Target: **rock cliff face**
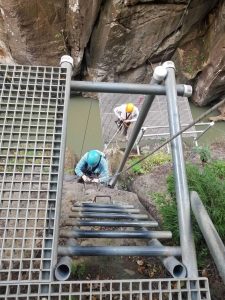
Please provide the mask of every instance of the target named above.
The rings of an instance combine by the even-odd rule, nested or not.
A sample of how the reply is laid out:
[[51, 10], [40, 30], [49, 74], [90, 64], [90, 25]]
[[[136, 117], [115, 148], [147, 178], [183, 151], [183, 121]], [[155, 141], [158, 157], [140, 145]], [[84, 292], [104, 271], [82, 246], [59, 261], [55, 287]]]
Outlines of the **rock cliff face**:
[[193, 101], [200, 105], [204, 105], [214, 100], [218, 100], [224, 95], [225, 89], [224, 81], [225, 67], [224, 39], [225, 31], [225, 1], [213, 0], [208, 1], [202, 0], [105, 0], [91, 0], [87, 1], [77, 0], [35, 0], [31, 1], [17, 0], [0, 0], [0, 63], [11, 63], [49, 65], [58, 65], [60, 57], [64, 54], [70, 54], [75, 59], [75, 75], [85, 79], [136, 82], [148, 82], [151, 74], [153, 65], [169, 59], [174, 60], [177, 67], [179, 81], [191, 83], [194, 87]]
[[57, 64], [60, 56], [67, 51], [64, 38], [66, 13], [65, 1], [59, 0], [41, 0], [35, 1], [13, 0], [1, 0], [1, 16], [3, 20], [1, 29], [7, 37], [5, 41], [6, 46], [14, 61], [20, 64], [28, 64], [53, 65]]

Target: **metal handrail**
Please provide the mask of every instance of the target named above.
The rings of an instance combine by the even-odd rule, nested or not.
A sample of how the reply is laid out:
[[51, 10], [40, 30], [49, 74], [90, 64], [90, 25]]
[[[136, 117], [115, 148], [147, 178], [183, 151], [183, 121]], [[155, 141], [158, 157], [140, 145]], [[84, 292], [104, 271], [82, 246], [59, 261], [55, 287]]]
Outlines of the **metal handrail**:
[[[145, 133], [148, 129], [152, 129], [169, 128], [169, 126], [167, 125], [160, 125], [158, 126], [144, 126], [142, 127], [139, 135], [135, 143], [137, 148], [137, 151], [140, 155], [140, 147], [139, 145], [143, 137], [158, 137], [169, 136], [171, 132], [155, 133], [145, 134]], [[208, 131], [215, 123], [213, 122], [203, 122], [201, 123], [197, 123], [194, 125], [199, 127], [203, 126], [207, 126], [207, 127], [201, 130], [193, 130], [184, 132], [182, 133], [186, 135], [191, 134], [195, 134], [197, 135], [193, 138], [193, 142], [194, 140], [196, 146], [198, 146], [197, 141], [200, 137]], [[185, 127], [189, 124], [181, 124], [181, 128], [184, 127]], [[199, 136], [198, 134], [199, 132]]]
[[196, 219], [200, 229], [203, 235], [212, 256], [216, 265], [220, 275], [225, 285], [225, 247], [218, 233], [201, 200], [197, 192], [193, 191], [192, 191], [190, 195], [191, 207]]

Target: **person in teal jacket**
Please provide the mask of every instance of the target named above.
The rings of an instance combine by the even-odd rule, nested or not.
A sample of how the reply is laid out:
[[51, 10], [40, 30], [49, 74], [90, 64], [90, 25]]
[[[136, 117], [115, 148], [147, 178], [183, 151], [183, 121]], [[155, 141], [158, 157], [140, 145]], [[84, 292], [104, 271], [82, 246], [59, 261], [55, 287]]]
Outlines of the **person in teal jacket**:
[[77, 165], [75, 169], [75, 173], [79, 176], [79, 178], [78, 182], [88, 182], [103, 183], [107, 183], [109, 179], [108, 164], [104, 154], [100, 151], [96, 150], [90, 150], [81, 158]]

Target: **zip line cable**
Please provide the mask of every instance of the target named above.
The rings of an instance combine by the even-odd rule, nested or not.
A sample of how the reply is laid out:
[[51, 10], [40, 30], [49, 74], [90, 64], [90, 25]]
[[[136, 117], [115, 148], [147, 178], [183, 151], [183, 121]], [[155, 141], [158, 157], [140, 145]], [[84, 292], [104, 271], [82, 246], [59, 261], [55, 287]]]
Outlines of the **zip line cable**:
[[86, 137], [87, 129], [89, 121], [91, 109], [92, 107], [92, 100], [94, 99], [91, 99], [91, 103], [90, 103], [88, 115], [86, 123], [85, 131], [84, 134], [83, 141], [80, 154], [80, 159], [82, 154], [84, 144]]
[[117, 176], [119, 175], [125, 172], [126, 172], [136, 165], [140, 163], [150, 156], [152, 155], [167, 144], [183, 133], [183, 132], [187, 130], [203, 119], [205, 117], [213, 111], [215, 110], [222, 105], [225, 104], [225, 98], [204, 113], [202, 114], [196, 119], [187, 126], [168, 139], [151, 152], [133, 164], [124, 170], [118, 173], [116, 173], [112, 176], [109, 178], [113, 178], [116, 174]]

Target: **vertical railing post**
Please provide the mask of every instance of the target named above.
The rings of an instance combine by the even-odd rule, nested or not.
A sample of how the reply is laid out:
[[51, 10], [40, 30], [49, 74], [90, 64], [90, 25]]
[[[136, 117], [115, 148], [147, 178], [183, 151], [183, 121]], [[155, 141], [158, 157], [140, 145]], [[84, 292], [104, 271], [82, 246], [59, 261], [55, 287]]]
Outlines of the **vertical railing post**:
[[[147, 115], [155, 97], [155, 95], [149, 95], [145, 96], [145, 99], [141, 108], [138, 119], [131, 133], [123, 158], [115, 175], [112, 179], [109, 184], [112, 187], [114, 187], [118, 179], [120, 171], [121, 172], [122, 171], [128, 157], [133, 147], [139, 133]], [[159, 66], [155, 68], [152, 79], [150, 83], [151, 84], [158, 84], [162, 82], [165, 78], [167, 73], [166, 70], [163, 66]]]
[[[187, 269], [188, 277], [198, 277], [196, 254], [192, 230], [191, 219], [190, 202], [187, 181], [183, 150], [182, 139], [181, 135], [180, 135], [171, 141], [172, 152], [174, 173], [176, 190], [176, 196], [178, 211], [178, 215], [180, 235], [180, 240], [182, 252], [182, 260]], [[177, 98], [176, 84], [175, 77], [175, 67], [173, 62], [167, 60], [163, 65], [167, 70], [167, 76], [165, 80], [167, 100], [168, 111], [170, 130], [171, 137], [175, 134], [180, 131], [180, 125], [178, 109]]]
[[191, 204], [192, 210], [194, 214], [200, 229], [202, 233], [210, 251], [211, 255], [213, 258], [224, 284], [225, 284], [225, 247], [214, 225], [197, 192], [193, 191], [190, 194]]
[[73, 63], [73, 58], [67, 55], [65, 55], [61, 57], [60, 66], [67, 69], [66, 76], [66, 83], [64, 93], [64, 112], [63, 116], [62, 133], [62, 140], [61, 142], [62, 144], [60, 156], [60, 160], [58, 175], [59, 173], [59, 181], [57, 193], [57, 204], [55, 210], [55, 219], [57, 223], [55, 227], [54, 241], [53, 246], [53, 265], [55, 265], [57, 261], [58, 249], [59, 227], [59, 220], [61, 208], [61, 203], [62, 187], [63, 183], [64, 165], [65, 154], [66, 142], [67, 122], [68, 110], [70, 98], [70, 86], [72, 73]]

